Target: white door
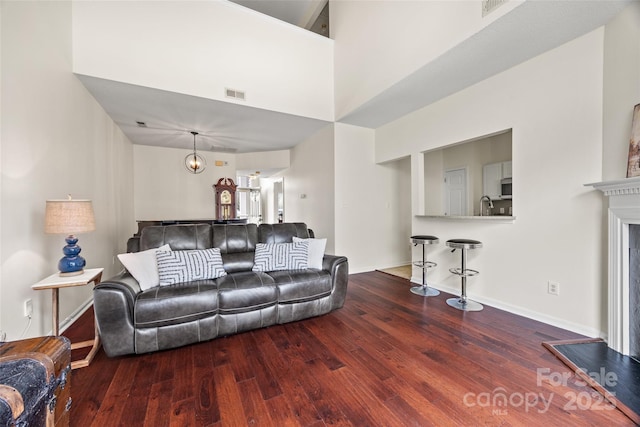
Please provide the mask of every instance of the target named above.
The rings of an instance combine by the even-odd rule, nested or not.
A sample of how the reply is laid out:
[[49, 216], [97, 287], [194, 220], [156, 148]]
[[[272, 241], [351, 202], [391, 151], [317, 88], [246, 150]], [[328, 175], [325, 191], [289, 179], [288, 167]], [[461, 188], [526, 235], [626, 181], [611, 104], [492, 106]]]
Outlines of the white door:
[[445, 171], [444, 181], [445, 179], [444, 206], [445, 210], [444, 215], [453, 216], [463, 216], [467, 215], [467, 189], [466, 168], [458, 169]]

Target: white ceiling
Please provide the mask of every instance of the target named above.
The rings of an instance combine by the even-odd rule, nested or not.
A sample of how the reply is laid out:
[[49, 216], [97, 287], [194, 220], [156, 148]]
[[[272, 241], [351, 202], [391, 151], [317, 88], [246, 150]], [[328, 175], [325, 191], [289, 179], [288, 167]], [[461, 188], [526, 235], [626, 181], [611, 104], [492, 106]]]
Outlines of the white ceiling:
[[338, 121], [368, 128], [376, 128], [488, 78], [604, 25], [634, 0], [527, 0], [495, 22], [368, 101], [343, 117], [337, 117]]
[[303, 28], [310, 29], [313, 24], [328, 1], [329, 0], [229, 0], [231, 1], [264, 14]]
[[[188, 132], [193, 131], [199, 132], [196, 142], [198, 150], [229, 152], [254, 152], [287, 149], [291, 148], [319, 130], [329, 122], [266, 110], [246, 106], [123, 83], [82, 75], [77, 75], [84, 85], [127, 136], [134, 144], [191, 149], [193, 145], [193, 136]], [[138, 127], [137, 121], [145, 122], [148, 127]]]
[[[537, 1], [529, 0], [477, 34], [405, 78], [338, 120], [342, 122], [372, 128], [376, 128], [436, 101], [603, 25], [633, 0], [567, 1]], [[199, 150], [242, 152], [268, 151], [291, 148], [309, 137], [329, 122], [218, 101], [79, 75], [81, 81], [134, 144], [181, 148], [191, 148], [193, 144], [192, 130], [200, 132], [197, 142]], [[237, 0], [277, 17], [286, 12], [294, 22], [309, 13], [309, 8], [317, 6], [318, 0]], [[136, 121], [146, 122], [147, 128], [137, 127]]]

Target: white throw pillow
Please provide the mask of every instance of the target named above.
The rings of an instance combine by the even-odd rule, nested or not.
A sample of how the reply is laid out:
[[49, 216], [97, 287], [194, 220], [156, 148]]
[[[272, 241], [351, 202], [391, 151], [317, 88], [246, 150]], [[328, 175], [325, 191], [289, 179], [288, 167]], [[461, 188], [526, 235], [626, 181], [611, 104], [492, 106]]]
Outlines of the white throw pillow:
[[220, 250], [219, 248], [210, 248], [203, 250], [158, 251], [156, 254], [158, 269], [160, 286], [170, 285], [178, 283], [184, 283], [196, 280], [214, 279], [223, 276], [227, 274], [224, 268]]
[[143, 291], [159, 285], [159, 277], [156, 258], [156, 251], [171, 251], [169, 243], [160, 247], [139, 252], [119, 254], [118, 258], [126, 269], [138, 282]]
[[253, 271], [258, 272], [263, 272], [289, 270], [298, 270], [308, 268], [308, 242], [304, 242], [267, 244], [260, 243], [256, 244]]
[[325, 251], [327, 239], [326, 238], [318, 239], [314, 238], [304, 239], [293, 236], [293, 242], [305, 241], [309, 241], [309, 251], [308, 268], [318, 269], [320, 270], [322, 269], [323, 259]]

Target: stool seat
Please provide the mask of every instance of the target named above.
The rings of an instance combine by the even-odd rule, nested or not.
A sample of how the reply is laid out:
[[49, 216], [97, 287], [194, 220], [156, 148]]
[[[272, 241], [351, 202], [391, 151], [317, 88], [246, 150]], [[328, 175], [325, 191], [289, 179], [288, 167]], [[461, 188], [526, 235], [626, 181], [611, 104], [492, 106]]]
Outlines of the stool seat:
[[421, 244], [436, 244], [439, 242], [439, 238], [429, 235], [413, 235], [415, 236], [411, 236], [411, 241], [414, 245]]
[[451, 239], [446, 242], [446, 245], [455, 249], [474, 249], [482, 247], [482, 242], [476, 240], [468, 239]]

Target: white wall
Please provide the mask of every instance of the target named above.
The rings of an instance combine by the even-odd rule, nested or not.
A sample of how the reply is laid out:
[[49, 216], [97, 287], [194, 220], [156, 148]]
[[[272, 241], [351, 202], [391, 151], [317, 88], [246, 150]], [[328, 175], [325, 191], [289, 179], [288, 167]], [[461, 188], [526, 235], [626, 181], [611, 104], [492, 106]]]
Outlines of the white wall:
[[[577, 331], [594, 335], [606, 330], [606, 320], [602, 314], [605, 284], [603, 272], [602, 222], [602, 197], [582, 184], [600, 180], [602, 171], [603, 57], [604, 29], [601, 28], [378, 129], [376, 133], [376, 162], [383, 162], [513, 127], [514, 212], [518, 218], [512, 223], [486, 223], [414, 217], [413, 234], [432, 234], [440, 237], [442, 244], [430, 253], [439, 266], [430, 272], [432, 279], [443, 289], [459, 294], [460, 280], [448, 272], [448, 268], [459, 266], [460, 253], [451, 254], [443, 242], [452, 238], [469, 238], [483, 241], [484, 247], [469, 254], [469, 266], [482, 272], [469, 281], [469, 295], [473, 298]], [[547, 280], [559, 281], [561, 288], [559, 297], [547, 294]]]
[[276, 151], [261, 152], [247, 153], [240, 153], [235, 155], [236, 162], [236, 166], [238, 173], [243, 172], [247, 174], [251, 174], [259, 171], [263, 177], [272, 175], [274, 172], [283, 170], [289, 167], [291, 162], [290, 157], [290, 150], [280, 150]]
[[410, 261], [409, 247], [410, 225], [411, 218], [409, 210], [411, 189], [409, 159], [391, 159], [386, 165], [376, 165], [374, 161], [375, 132], [370, 129], [338, 123], [335, 126], [335, 204], [336, 254], [348, 256], [350, 273], [355, 273], [404, 264]]
[[633, 106], [640, 102], [640, 2], [635, 1], [605, 27], [604, 84], [605, 91], [604, 98], [604, 125], [603, 180], [612, 180], [625, 178], [632, 119]]
[[334, 253], [335, 242], [334, 189], [334, 127], [332, 123], [326, 126], [312, 136], [295, 147], [291, 151], [291, 167], [278, 176], [284, 177], [284, 222], [303, 222], [314, 231], [317, 238], [327, 238], [326, 253]]
[[[2, 165], [0, 201], [2, 208], [0, 227], [1, 267], [0, 307], [1, 311], [0, 326], [10, 340], [26, 337], [39, 336], [51, 333], [51, 291], [32, 291], [31, 285], [56, 271], [65, 236], [44, 234], [45, 199], [64, 198], [70, 193], [75, 197], [93, 199], [97, 231], [78, 236], [88, 267], [105, 267], [105, 278], [116, 273], [117, 266], [112, 264], [114, 255], [126, 250], [126, 240], [135, 230], [133, 215], [131, 144], [72, 73], [71, 24], [71, 4], [67, 2], [39, 2], [2, 2], [1, 31], [2, 78], [1, 83], [2, 123], [0, 148]], [[78, 310], [92, 297], [92, 289], [88, 286], [61, 290], [60, 296], [60, 318], [64, 319]], [[23, 301], [29, 298], [33, 299], [34, 315], [32, 325], [25, 331], [27, 320], [23, 315]]]
[[[263, 15], [230, 2], [229, 1], [128, 1], [122, 2], [100, 1], [74, 1], [73, 11], [74, 51], [73, 68], [76, 73], [212, 99], [239, 103], [255, 107], [330, 121], [334, 118], [333, 95], [333, 40], [274, 19], [268, 19]], [[246, 92], [246, 102], [232, 101], [225, 97], [225, 87]]]
[[481, 3], [477, 1], [330, 1], [331, 37], [336, 40], [335, 49], [335, 75], [336, 117], [339, 119], [383, 91], [496, 20], [519, 5], [520, 1], [511, 1], [501, 6], [484, 19], [481, 15]]
[[[189, 173], [184, 166], [184, 158], [191, 150], [134, 145], [133, 149], [134, 171], [133, 188], [136, 220], [158, 220], [211, 219], [216, 218], [215, 203], [215, 191], [213, 187], [220, 178], [229, 177], [235, 181], [236, 175], [235, 155], [228, 153], [217, 153], [202, 151], [197, 152], [207, 160], [207, 168], [200, 174]], [[226, 162], [226, 166], [215, 166], [215, 160]]]
[[278, 220], [275, 211], [275, 202], [276, 204], [274, 189], [274, 182], [277, 180], [282, 180], [282, 176], [276, 175], [275, 176], [266, 178], [261, 178], [261, 194], [262, 216], [262, 223], [276, 223]]

